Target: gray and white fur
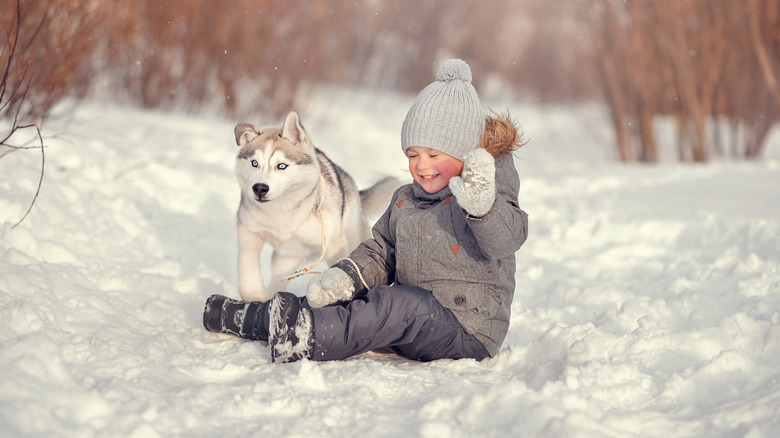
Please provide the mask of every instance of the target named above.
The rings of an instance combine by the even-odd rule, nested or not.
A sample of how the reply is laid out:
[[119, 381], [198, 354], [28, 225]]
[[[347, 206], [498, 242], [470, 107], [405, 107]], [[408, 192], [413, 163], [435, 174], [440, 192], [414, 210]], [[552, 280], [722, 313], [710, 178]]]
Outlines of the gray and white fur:
[[[393, 193], [402, 183], [391, 176], [360, 192], [352, 178], [321, 151], [314, 147], [296, 112], [292, 111], [287, 116], [282, 128], [258, 128], [248, 123], [240, 123], [235, 128], [236, 142], [240, 149], [236, 159], [236, 172], [241, 192], [241, 198], [237, 214], [238, 260], [238, 285], [241, 298], [246, 301], [267, 301], [284, 286], [279, 282], [289, 274], [314, 262], [323, 253], [323, 231], [328, 239], [323, 259], [330, 265], [345, 256], [370, 235], [370, 225], [366, 217], [382, 212], [364, 211], [366, 207], [380, 205], [385, 208]], [[266, 243], [272, 246], [270, 282], [265, 283], [261, 270], [260, 252]]]

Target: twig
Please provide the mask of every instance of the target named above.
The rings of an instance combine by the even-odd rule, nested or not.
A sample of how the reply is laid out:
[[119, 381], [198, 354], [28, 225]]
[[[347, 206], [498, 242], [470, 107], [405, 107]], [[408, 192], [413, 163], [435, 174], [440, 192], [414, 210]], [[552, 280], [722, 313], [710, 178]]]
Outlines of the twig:
[[0, 146], [3, 146], [16, 149], [29, 149], [33, 147], [28, 147], [16, 146], [8, 144], [7, 141], [19, 130], [28, 128], [34, 126], [33, 124], [28, 125], [24, 125], [18, 126], [16, 124], [16, 119], [15, 119], [10, 131], [8, 135], [4, 138], [0, 140]]
[[23, 217], [15, 224], [10, 228], [15, 229], [28, 215], [32, 209], [39, 194], [41, 189], [42, 183], [44, 177], [45, 161], [45, 150], [41, 133], [40, 129], [36, 120], [34, 124], [40, 142], [41, 156], [41, 169], [40, 176], [36, 192], [33, 198], [29, 207]]

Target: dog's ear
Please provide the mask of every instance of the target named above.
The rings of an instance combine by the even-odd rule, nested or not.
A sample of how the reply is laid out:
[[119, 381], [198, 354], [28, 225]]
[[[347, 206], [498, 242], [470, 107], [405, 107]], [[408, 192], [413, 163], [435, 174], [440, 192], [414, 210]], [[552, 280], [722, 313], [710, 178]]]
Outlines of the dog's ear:
[[307, 134], [300, 120], [298, 113], [295, 111], [291, 111], [287, 116], [282, 129], [282, 136], [294, 144], [302, 144], [305, 148], [311, 145]]
[[234, 130], [235, 137], [237, 145], [244, 147], [243, 146], [250, 142], [259, 135], [259, 134], [252, 124], [244, 123], [239, 123]]

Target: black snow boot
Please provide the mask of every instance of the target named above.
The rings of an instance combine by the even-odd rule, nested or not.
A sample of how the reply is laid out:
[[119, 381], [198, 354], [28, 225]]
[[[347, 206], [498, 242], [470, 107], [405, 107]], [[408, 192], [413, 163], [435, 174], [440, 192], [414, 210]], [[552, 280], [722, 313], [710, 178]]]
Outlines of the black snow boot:
[[314, 338], [312, 316], [311, 311], [307, 308], [301, 306], [300, 301], [294, 294], [286, 292], [278, 292], [269, 303], [269, 345], [271, 349], [271, 356], [272, 362], [288, 363], [311, 357], [312, 343]]
[[247, 339], [253, 340], [268, 341], [269, 315], [267, 302], [247, 302], [236, 300], [220, 295], [213, 295], [206, 300], [203, 315], [203, 324], [207, 331], [222, 333], [229, 333]]

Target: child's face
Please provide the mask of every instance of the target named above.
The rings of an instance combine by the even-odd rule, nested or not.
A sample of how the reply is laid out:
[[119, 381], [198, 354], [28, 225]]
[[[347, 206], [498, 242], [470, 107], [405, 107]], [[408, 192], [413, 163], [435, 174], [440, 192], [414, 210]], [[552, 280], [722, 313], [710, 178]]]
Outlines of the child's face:
[[429, 148], [416, 146], [408, 147], [406, 152], [409, 162], [409, 169], [415, 181], [428, 193], [435, 193], [447, 186], [449, 181], [452, 177], [460, 174], [463, 167], [463, 162], [458, 159], [439, 151]]

